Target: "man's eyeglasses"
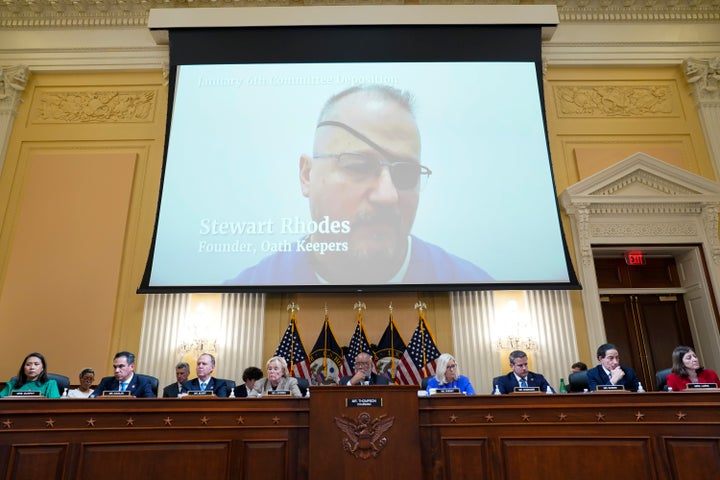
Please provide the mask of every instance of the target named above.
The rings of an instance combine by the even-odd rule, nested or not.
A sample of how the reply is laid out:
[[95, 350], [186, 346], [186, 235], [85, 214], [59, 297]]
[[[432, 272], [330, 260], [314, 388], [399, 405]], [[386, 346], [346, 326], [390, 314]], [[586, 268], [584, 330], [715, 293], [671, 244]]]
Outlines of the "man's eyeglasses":
[[370, 362], [358, 361], [356, 361], [355, 364], [357, 366], [370, 366], [371, 364]]
[[379, 177], [383, 168], [388, 167], [394, 186], [399, 190], [411, 190], [424, 185], [432, 172], [428, 167], [412, 162], [389, 162], [372, 155], [348, 152], [336, 154], [324, 154], [316, 155], [312, 158], [335, 158], [339, 169], [351, 180], [360, 182]]
[[[422, 188], [432, 172], [429, 168], [414, 162], [408, 162], [404, 161], [392, 162], [371, 155], [356, 153], [347, 152], [336, 154], [317, 154], [312, 158], [336, 158], [340, 169], [351, 179], [355, 181], [364, 181], [377, 178], [381, 174], [382, 168], [388, 167], [394, 186], [399, 190], [407, 190], [416, 189], [418, 185]], [[342, 129], [364, 142], [385, 159], [393, 159], [393, 155], [362, 133], [342, 122], [329, 120], [319, 122], [317, 127], [337, 127]]]

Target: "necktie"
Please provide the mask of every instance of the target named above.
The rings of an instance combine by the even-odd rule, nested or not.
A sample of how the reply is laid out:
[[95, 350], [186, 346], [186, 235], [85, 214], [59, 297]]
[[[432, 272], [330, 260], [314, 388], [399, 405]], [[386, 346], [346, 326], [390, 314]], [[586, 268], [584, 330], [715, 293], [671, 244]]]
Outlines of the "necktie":
[[612, 384], [611, 378], [612, 380], [612, 375], [610, 374], [608, 374], [608, 384]]
[[520, 379], [520, 386], [524, 388], [529, 386], [528, 385], [526, 379], [524, 377]]
[[207, 382], [202, 382], [201, 385], [201, 391], [205, 391], [206, 389]]
[[121, 391], [125, 391], [127, 386], [127, 382], [121, 382]]

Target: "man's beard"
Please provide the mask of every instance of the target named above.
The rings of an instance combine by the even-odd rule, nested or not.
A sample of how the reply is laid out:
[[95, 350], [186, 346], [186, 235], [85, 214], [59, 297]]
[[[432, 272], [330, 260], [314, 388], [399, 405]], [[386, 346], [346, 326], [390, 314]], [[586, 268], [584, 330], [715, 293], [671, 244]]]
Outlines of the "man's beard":
[[[331, 256], [326, 253], [327, 258], [334, 267], [330, 270], [319, 268], [320, 275], [332, 283], [344, 280], [353, 283], [385, 283], [397, 272], [404, 260], [406, 252], [407, 236], [401, 224], [401, 216], [397, 210], [384, 208], [360, 213], [355, 218], [351, 225], [351, 231], [368, 230], [357, 234], [361, 237], [356, 239], [352, 234], [335, 238], [334, 240], [350, 242], [348, 251], [335, 253]], [[327, 268], [330, 263], [323, 262]], [[375, 228], [379, 231], [373, 232]]]
[[[386, 261], [391, 260], [402, 253], [403, 240], [406, 235], [402, 233], [401, 216], [397, 209], [391, 208], [382, 208], [366, 212], [360, 212], [351, 224], [352, 230], [360, 230], [364, 228], [372, 229], [374, 227], [385, 229], [385, 233], [377, 232], [372, 235], [374, 242], [370, 242], [359, 240], [350, 245], [350, 256], [359, 261], [373, 260], [378, 261]], [[387, 241], [387, 232], [390, 232], [394, 239]]]

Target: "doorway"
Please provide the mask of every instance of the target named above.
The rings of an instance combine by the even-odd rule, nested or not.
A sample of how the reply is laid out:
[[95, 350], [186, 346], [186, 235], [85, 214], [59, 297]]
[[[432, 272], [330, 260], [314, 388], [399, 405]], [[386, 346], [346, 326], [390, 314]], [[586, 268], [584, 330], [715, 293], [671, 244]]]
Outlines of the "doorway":
[[694, 346], [675, 258], [668, 255], [653, 256], [645, 259], [642, 265], [628, 265], [623, 256], [616, 254], [609, 257], [596, 257], [595, 262], [604, 325], [607, 341], [618, 346], [622, 364], [634, 369], [646, 390], [657, 390], [655, 372], [671, 367], [671, 352], [677, 345]]

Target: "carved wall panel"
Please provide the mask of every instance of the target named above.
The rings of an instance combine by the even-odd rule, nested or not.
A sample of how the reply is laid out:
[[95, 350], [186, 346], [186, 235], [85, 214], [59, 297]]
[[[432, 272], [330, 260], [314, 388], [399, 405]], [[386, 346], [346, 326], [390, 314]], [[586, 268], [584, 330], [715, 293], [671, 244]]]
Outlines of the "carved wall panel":
[[154, 121], [158, 94], [156, 90], [143, 89], [131, 90], [118, 90], [110, 89], [59, 91], [55, 89], [39, 89], [36, 93], [35, 100], [31, 113], [31, 121], [36, 124], [73, 123], [144, 123]]
[[557, 86], [553, 89], [554, 97], [558, 113], [561, 118], [576, 117], [580, 118], [627, 117], [658, 117], [679, 116], [678, 104], [675, 100], [676, 92], [668, 85], [657, 84], [629, 85], [607, 83], [602, 85]]

